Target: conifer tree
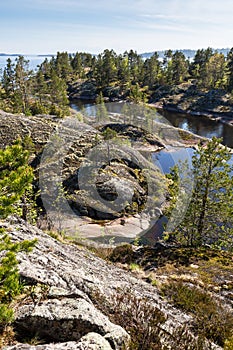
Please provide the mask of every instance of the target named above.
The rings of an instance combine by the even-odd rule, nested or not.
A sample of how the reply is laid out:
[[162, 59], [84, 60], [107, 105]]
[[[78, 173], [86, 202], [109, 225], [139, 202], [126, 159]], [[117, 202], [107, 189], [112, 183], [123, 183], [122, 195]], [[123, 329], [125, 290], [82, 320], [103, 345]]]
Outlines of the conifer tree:
[[[17, 203], [24, 193], [30, 186], [33, 176], [32, 169], [28, 165], [28, 152], [23, 150], [20, 142], [16, 142], [13, 146], [7, 146], [4, 150], [0, 150], [0, 219], [4, 219], [10, 214], [17, 210]], [[16, 253], [20, 251], [30, 251], [34, 245], [36, 241], [25, 241], [17, 243], [13, 243], [8, 235], [5, 233], [4, 228], [0, 228], [0, 254], [1, 258], [0, 263], [0, 331], [2, 331], [5, 324], [9, 323], [13, 317], [13, 312], [9, 305], [12, 299], [18, 294], [19, 294], [21, 289], [18, 270], [17, 268], [18, 262], [17, 263]]]
[[18, 140], [13, 146], [7, 146], [4, 150], [0, 150], [0, 218], [5, 218], [15, 210], [15, 204], [21, 197], [24, 193], [30, 186], [33, 176], [32, 168], [28, 166], [27, 162], [28, 160], [28, 151], [23, 150], [23, 147]]
[[31, 80], [32, 72], [29, 68], [29, 61], [25, 60], [23, 56], [19, 56], [16, 60], [15, 73], [15, 89], [14, 93], [15, 111], [24, 113], [25, 114], [30, 114], [29, 99], [30, 94], [31, 90]]
[[7, 64], [3, 72], [2, 85], [5, 91], [7, 98], [10, 98], [14, 92], [15, 86], [15, 66], [12, 62], [10, 58], [7, 59]]
[[109, 119], [108, 114], [107, 108], [106, 108], [103, 95], [101, 91], [96, 100], [96, 118], [97, 122], [104, 122], [108, 120]]
[[68, 106], [69, 102], [67, 95], [67, 86], [65, 82], [62, 78], [58, 77], [55, 71], [53, 70], [51, 74], [51, 80], [49, 86], [50, 100], [52, 104], [51, 107], [50, 113], [53, 114], [57, 115], [60, 117], [64, 117], [65, 115], [69, 115], [69, 110]]
[[233, 90], [233, 49], [232, 47], [228, 54], [227, 59], [227, 65], [228, 75], [228, 79], [227, 88], [229, 92], [232, 92]]
[[190, 204], [187, 210], [185, 218], [177, 230], [177, 237], [184, 243], [190, 246], [199, 246], [207, 244], [211, 244], [222, 246], [226, 246], [231, 249], [233, 248], [233, 184], [232, 167], [229, 163], [231, 156], [230, 151], [225, 147], [220, 144], [221, 140], [214, 137], [204, 146], [200, 146], [193, 157], [193, 172], [195, 183]]

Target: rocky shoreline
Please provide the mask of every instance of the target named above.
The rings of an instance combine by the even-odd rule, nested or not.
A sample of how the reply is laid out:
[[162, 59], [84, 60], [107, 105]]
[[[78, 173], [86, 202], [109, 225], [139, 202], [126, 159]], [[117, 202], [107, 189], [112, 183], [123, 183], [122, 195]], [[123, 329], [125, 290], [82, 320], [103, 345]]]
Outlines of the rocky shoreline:
[[[78, 232], [78, 236], [96, 240], [100, 239], [107, 244], [114, 236], [114, 240], [132, 241], [143, 230], [147, 230], [150, 225], [150, 215], [139, 216], [138, 211], [143, 204], [146, 197], [146, 189], [141, 171], [132, 164], [116, 161], [105, 167], [98, 178], [98, 190], [104, 198], [115, 198], [116, 189], [120, 190], [124, 189], [123, 193], [128, 193], [129, 188], [134, 188], [134, 194], [132, 205], [128, 208], [128, 212], [115, 215], [95, 210], [96, 206], [95, 202], [88, 197], [86, 193], [77, 187], [77, 176], [79, 168], [91, 148], [95, 148], [97, 136], [101, 141], [103, 137], [100, 129], [95, 129], [83, 123], [71, 118], [75, 123], [72, 128], [66, 126], [61, 129], [65, 144], [74, 140], [68, 153], [64, 155], [63, 176], [64, 185], [67, 191], [69, 204], [78, 215], [70, 216], [66, 213], [63, 219], [59, 218], [52, 206], [49, 210], [52, 222], [58, 225], [53, 229], [65, 229], [71, 235], [76, 237]], [[59, 126], [59, 119], [48, 116], [39, 116], [29, 117], [0, 112], [0, 133], [1, 147], [12, 144], [16, 138], [30, 136], [34, 146], [34, 152], [31, 156], [31, 164], [35, 170], [38, 182], [41, 155], [50, 137]], [[124, 138], [134, 138], [134, 151], [131, 149], [132, 157], [136, 156], [138, 151], [155, 152], [165, 149], [165, 145], [156, 137], [134, 127], [122, 127], [119, 123], [112, 124], [108, 124], [117, 131]], [[164, 136], [169, 147], [194, 147], [203, 138], [186, 131], [168, 125], [163, 127]], [[162, 185], [163, 181], [160, 173], [151, 172], [151, 179], [156, 184]], [[154, 207], [161, 207], [161, 203], [164, 203], [164, 188], [163, 196], [159, 195]], [[52, 188], [53, 178], [48, 176], [47, 184]], [[41, 227], [46, 228], [47, 222], [42, 219]], [[122, 154], [121, 158], [129, 159], [129, 155]], [[99, 148], [99, 153], [105, 153], [103, 149]], [[54, 149], [54, 163], [57, 159]], [[50, 169], [46, 170], [45, 175], [50, 173]], [[103, 230], [105, 234], [102, 240]], [[61, 155], [57, 158], [61, 160]]]
[[[233, 126], [233, 103], [231, 94], [225, 92], [224, 90], [216, 89], [205, 91], [200, 90], [194, 83], [183, 83], [177, 86], [160, 86], [153, 91], [149, 92], [149, 96], [148, 105], [154, 107], [159, 110], [163, 110], [177, 113], [181, 113], [193, 116], [203, 116], [212, 120], [232, 126]], [[83, 82], [77, 82], [74, 84], [69, 86], [68, 93], [70, 101], [74, 101], [78, 99], [83, 100], [95, 100], [98, 95], [98, 91], [95, 81], [85, 81]], [[121, 94], [119, 87], [115, 86], [116, 87], [109, 87], [104, 89], [103, 94], [104, 97], [107, 102], [114, 102], [129, 101], [129, 97], [127, 93]]]
[[200, 111], [186, 110], [174, 105], [165, 104], [160, 102], [158, 103], [151, 103], [148, 105], [157, 108], [155, 109], [171, 112], [184, 114], [192, 116], [201, 117], [205, 117], [211, 120], [232, 126], [233, 126], [233, 116], [225, 114], [225, 113], [210, 111]]
[[[15, 319], [13, 323], [15, 338], [3, 345], [5, 350], [24, 350], [31, 349], [38, 350], [55, 349], [126, 350], [133, 338], [132, 330], [128, 326], [128, 320], [134, 320], [135, 312], [139, 315], [144, 312], [143, 317], [135, 319], [146, 334], [151, 328], [146, 311], [161, 316], [156, 323], [158, 330], [157, 344], [165, 349], [179, 349], [181, 334], [186, 343], [195, 342], [195, 316], [176, 307], [162, 291], [161, 287], [167, 283], [181, 281], [192, 287], [207, 288], [209, 294], [223, 305], [221, 310], [231, 310], [232, 292], [232, 278], [231, 269], [226, 267], [231, 257], [226, 260], [226, 266], [217, 273], [219, 282], [207, 274], [208, 285], [206, 281], [206, 258], [203, 263], [196, 259], [189, 259], [179, 250], [174, 255], [174, 260], [185, 260], [185, 264], [177, 267], [166, 264], [166, 253], [170, 257], [174, 247], [158, 244], [148, 250], [141, 247], [133, 247], [129, 255], [126, 244], [126, 253], [113, 250], [112, 260], [104, 261], [100, 255], [105, 253], [104, 249], [114, 249], [112, 238], [118, 235], [133, 239], [142, 228], [146, 230], [150, 219], [131, 212], [128, 217], [118, 217], [105, 226], [111, 235], [107, 237], [110, 248], [96, 243], [98, 255], [86, 249], [73, 234], [67, 238], [58, 235], [56, 240], [52, 231], [47, 234], [41, 230], [28, 224], [22, 220], [12, 217], [6, 222], [0, 221], [0, 228], [5, 229], [14, 242], [37, 239], [36, 246], [30, 254], [18, 252], [19, 270], [20, 277], [25, 287], [24, 292], [13, 305]], [[91, 210], [85, 196], [73, 199], [77, 194], [77, 171], [91, 148], [95, 147], [98, 140], [102, 140], [105, 129], [110, 127], [123, 137], [133, 139], [136, 145], [157, 151], [165, 147], [160, 138], [131, 125], [124, 127], [119, 123], [99, 125], [95, 128], [74, 118], [76, 124], [65, 124], [61, 130], [65, 143], [72, 142], [66, 154], [57, 153], [57, 159], [63, 162], [62, 172], [69, 196], [70, 205], [75, 202], [89, 221], [84, 224], [85, 216], [79, 219], [83, 222], [75, 227], [77, 238], [82, 234], [86, 237], [103, 236], [103, 222], [98, 224], [92, 220]], [[58, 129], [61, 119], [46, 115], [28, 117], [21, 115], [14, 115], [0, 111], [0, 148], [13, 143], [16, 137], [30, 137], [34, 146], [31, 156], [31, 163], [37, 173], [43, 152], [50, 137]], [[116, 185], [125, 179], [135, 187], [135, 203], [141, 204], [145, 195], [145, 181], [139, 167], [130, 162], [120, 162], [115, 160], [104, 167], [98, 179], [99, 191], [105, 197], [114, 195]], [[202, 138], [189, 132], [168, 125], [163, 127], [163, 132], [171, 146], [187, 147], [194, 146]], [[223, 348], [217, 343], [213, 343], [211, 339], [203, 339], [203, 350], [219, 350]], [[54, 168], [45, 168], [50, 189], [54, 181], [50, 171]], [[59, 144], [54, 141], [55, 156], [61, 145], [61, 139], [56, 138]], [[135, 266], [140, 268], [138, 274], [131, 272]], [[125, 263], [132, 254], [131, 265]], [[205, 270], [204, 282], [200, 278]], [[57, 220], [62, 220], [60, 211]], [[128, 184], [124, 182], [126, 193]], [[116, 259], [119, 254], [122, 259]]]

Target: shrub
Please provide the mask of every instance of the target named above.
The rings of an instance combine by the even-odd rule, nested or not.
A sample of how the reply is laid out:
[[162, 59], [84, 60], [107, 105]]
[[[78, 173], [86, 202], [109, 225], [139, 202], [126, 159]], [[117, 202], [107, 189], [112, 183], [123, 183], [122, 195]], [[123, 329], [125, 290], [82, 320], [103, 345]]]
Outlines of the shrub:
[[134, 262], [133, 260], [134, 254], [132, 246], [129, 244], [125, 244], [123, 245], [117, 246], [112, 252], [109, 257], [109, 259], [113, 262], [118, 262], [125, 263], [129, 264]]
[[153, 305], [145, 298], [137, 297], [128, 290], [122, 290], [124, 291], [119, 291], [109, 299], [97, 292], [93, 293], [93, 300], [101, 310], [104, 313], [109, 317], [112, 322], [121, 326], [131, 335], [131, 342], [127, 350], [157, 350], [161, 349], [161, 343], [160, 338], [161, 326], [165, 321], [165, 317], [161, 311], [157, 307]]
[[0, 251], [1, 255], [0, 266], [0, 329], [3, 330], [4, 326], [13, 320], [13, 309], [9, 308], [9, 304], [15, 296], [17, 296], [21, 291], [21, 287], [18, 270], [17, 268], [18, 262], [16, 258], [16, 253], [20, 251], [30, 251], [35, 244], [36, 241], [25, 241], [18, 243], [13, 243], [7, 234], [4, 233], [4, 229], [0, 229]]
[[219, 302], [214, 299], [206, 292], [194, 287], [190, 287], [181, 282], [171, 282], [164, 285], [161, 289], [164, 294], [171, 300], [173, 301], [174, 305], [187, 312], [191, 312], [194, 317], [194, 322], [193, 324], [194, 330], [197, 334], [213, 341], [222, 347], [226, 339], [227, 339], [231, 336], [233, 329], [233, 316], [231, 312]]

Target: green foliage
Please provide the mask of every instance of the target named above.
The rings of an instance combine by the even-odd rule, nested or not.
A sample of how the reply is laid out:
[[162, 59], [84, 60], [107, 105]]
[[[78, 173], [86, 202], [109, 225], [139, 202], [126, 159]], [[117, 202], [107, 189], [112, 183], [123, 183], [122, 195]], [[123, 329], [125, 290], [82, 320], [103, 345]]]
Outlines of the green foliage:
[[159, 55], [156, 53], [154, 53], [154, 54], [151, 58], [146, 60], [144, 66], [144, 85], [149, 86], [149, 88], [153, 88], [155, 85], [160, 83], [160, 78], [162, 67], [161, 69], [161, 64], [159, 60]]
[[185, 218], [176, 231], [176, 237], [180, 242], [190, 246], [199, 246], [209, 244], [232, 249], [233, 239], [232, 240], [233, 210], [233, 178], [231, 174], [232, 168], [228, 162], [231, 156], [229, 150], [221, 145], [219, 139], [213, 138], [204, 146], [199, 145], [198, 149], [193, 156], [193, 173], [195, 184], [193, 189], [191, 201], [187, 209]]
[[226, 339], [227, 339], [231, 336], [233, 329], [233, 317], [230, 311], [213, 298], [206, 292], [194, 287], [190, 287], [181, 282], [171, 282], [162, 286], [162, 292], [179, 308], [187, 312], [191, 312], [194, 316], [195, 319], [194, 324], [194, 328], [197, 333], [213, 341], [222, 347]]
[[232, 47], [228, 54], [227, 59], [227, 76], [228, 80], [227, 85], [227, 89], [230, 93], [231, 92], [233, 91], [233, 49]]
[[107, 109], [105, 105], [104, 98], [102, 93], [101, 91], [96, 100], [96, 118], [98, 122], [104, 121], [102, 122], [104, 122], [108, 120], [109, 118]]
[[117, 137], [117, 132], [109, 127], [107, 127], [103, 132], [102, 134], [104, 138], [104, 140], [108, 141], [109, 140], [113, 139]]
[[8, 324], [13, 321], [14, 315], [14, 313], [12, 309], [6, 304], [1, 304], [0, 302], [0, 333], [2, 330], [3, 325]]
[[197, 79], [198, 85], [201, 87], [205, 87], [208, 80], [207, 65], [207, 64], [209, 60], [213, 54], [213, 50], [210, 48], [205, 49], [207, 50], [201, 49], [202, 50], [197, 50], [196, 54], [192, 63], [190, 66], [190, 72], [192, 77], [196, 79]]
[[183, 82], [187, 76], [188, 74], [188, 63], [183, 53], [178, 51], [176, 51], [173, 55], [171, 61], [170, 66], [171, 64], [172, 82], [174, 84], [178, 84]]
[[206, 79], [205, 87], [209, 88], [225, 88], [227, 81], [226, 69], [227, 67], [224, 55], [222, 54], [216, 53], [212, 56], [211, 56], [206, 66], [207, 75], [208, 79]]
[[33, 178], [33, 173], [32, 168], [28, 166], [28, 162], [29, 152], [24, 150], [22, 146], [18, 140], [13, 146], [7, 146], [4, 150], [0, 150], [0, 218], [4, 218], [15, 210], [15, 204], [22, 196], [26, 190], [30, 188], [30, 185]]
[[[18, 206], [17, 204], [24, 195], [26, 191], [30, 189], [33, 176], [32, 168], [28, 164], [29, 152], [24, 150], [19, 140], [13, 146], [7, 146], [4, 150], [0, 150], [0, 219], [6, 218], [11, 213], [17, 212]], [[16, 295], [20, 294], [21, 288], [17, 266], [18, 264], [16, 254], [20, 251], [30, 251], [34, 245], [36, 241], [23, 241], [19, 243], [13, 243], [9, 237], [1, 227], [0, 232], [0, 251], [1, 255], [0, 268], [0, 322], [1, 329], [7, 323], [11, 321], [13, 317], [13, 311], [8, 305]]]
[[134, 103], [147, 102], [147, 97], [145, 92], [140, 88], [138, 83], [134, 85], [131, 85], [130, 88], [130, 92], [129, 99], [133, 101]]
[[97, 87], [98, 92], [109, 96], [109, 90], [116, 90], [116, 96], [121, 96], [137, 103], [146, 101], [158, 87], [165, 85], [178, 85], [191, 79], [196, 86], [201, 89], [224, 89], [231, 93], [233, 89], [233, 53], [232, 48], [227, 57], [217, 52], [210, 48], [197, 50], [193, 61], [187, 60], [182, 52], [169, 50], [165, 52], [162, 62], [156, 52], [144, 61], [141, 56], [132, 50], [124, 52], [124, 54], [117, 55], [113, 50], [106, 50], [97, 57], [81, 51], [71, 55], [66, 52], [59, 52], [49, 61], [47, 57], [36, 72], [29, 71], [28, 62], [20, 55], [13, 63], [9, 58], [2, 78], [1, 108], [7, 111], [28, 114], [37, 114], [52, 113], [61, 117], [69, 114], [67, 94], [71, 85], [77, 81], [89, 81], [92, 85]]
[[165, 210], [165, 215], [168, 216], [170, 215], [177, 202], [177, 198], [179, 191], [180, 180], [179, 175], [179, 170], [178, 165], [177, 165], [170, 169], [170, 173], [166, 174], [166, 178], [168, 179], [168, 190], [170, 198], [169, 208], [168, 206]]
[[30, 252], [35, 244], [37, 240], [31, 241], [23, 241], [19, 243], [13, 243], [10, 238], [5, 232], [4, 229], [0, 229], [0, 251], [3, 255], [0, 261], [0, 318], [0, 323], [1, 329], [4, 324], [11, 322], [13, 318], [13, 311], [8, 305], [12, 300], [15, 297], [21, 292], [22, 287], [20, 283], [19, 275], [17, 267], [18, 263], [16, 255], [19, 251], [23, 251]]
[[51, 76], [51, 80], [50, 80], [48, 89], [49, 93], [49, 99], [51, 103], [51, 105], [50, 114], [54, 114], [60, 117], [62, 117], [66, 115], [69, 115], [69, 111], [68, 107], [69, 101], [67, 95], [67, 86], [64, 80], [55, 73], [55, 71], [52, 71]]
[[14, 64], [10, 59], [8, 59], [6, 68], [4, 70], [2, 81], [2, 85], [5, 93], [5, 105], [2, 106], [7, 110], [16, 113], [23, 113], [27, 115], [51, 113], [61, 117], [65, 115], [69, 115], [67, 92], [67, 81], [72, 69], [70, 65], [70, 61], [66, 53], [58, 53], [56, 60], [52, 60], [49, 63], [46, 59], [36, 74], [29, 70], [29, 61], [26, 61], [23, 56], [17, 57]]
[[3, 75], [2, 84], [6, 94], [6, 98], [9, 104], [12, 108], [14, 112], [21, 112], [25, 114], [30, 114], [29, 102], [29, 98], [31, 91], [31, 82], [32, 72], [29, 68], [29, 61], [25, 60], [23, 56], [19, 56], [16, 60], [14, 65], [10, 59], [7, 60], [7, 65], [4, 71]]

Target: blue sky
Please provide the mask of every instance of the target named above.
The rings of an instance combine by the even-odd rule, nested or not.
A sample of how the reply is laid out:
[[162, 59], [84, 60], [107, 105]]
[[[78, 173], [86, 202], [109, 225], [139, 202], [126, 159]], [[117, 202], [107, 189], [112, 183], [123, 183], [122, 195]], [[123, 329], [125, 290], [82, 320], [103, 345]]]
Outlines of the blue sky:
[[140, 53], [145, 52], [166, 49], [202, 48], [210, 46], [214, 48], [233, 47], [233, 27], [232, 23], [233, 11], [233, 0], [114, 0], [110, 1], [104, 0], [6, 0], [1, 2], [0, 11], [0, 31], [1, 35], [0, 46], [0, 52], [30, 54], [42, 54], [55, 53], [59, 51], [66, 51], [70, 52], [83, 51], [94, 53], [102, 52], [105, 48], [112, 48], [118, 53], [132, 48]]

